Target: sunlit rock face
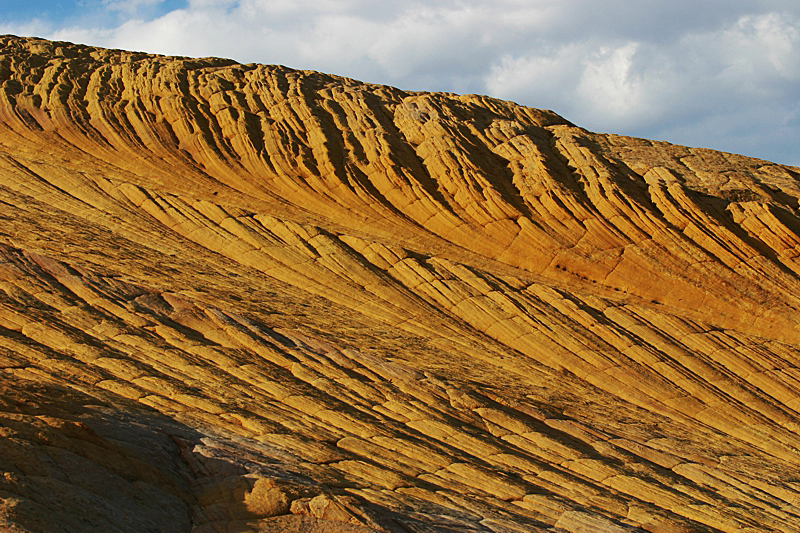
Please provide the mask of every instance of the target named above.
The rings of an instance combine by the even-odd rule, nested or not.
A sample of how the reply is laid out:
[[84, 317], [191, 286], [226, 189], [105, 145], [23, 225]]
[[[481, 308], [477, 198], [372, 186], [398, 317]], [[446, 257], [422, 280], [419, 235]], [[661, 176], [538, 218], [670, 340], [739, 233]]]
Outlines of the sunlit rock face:
[[800, 328], [800, 169], [718, 152], [585, 131], [555, 114], [481, 96], [412, 92], [278, 66], [242, 65], [229, 60], [173, 58], [6, 36], [0, 38], [0, 483], [0, 529], [16, 533], [60, 532], [557, 533], [800, 532]]

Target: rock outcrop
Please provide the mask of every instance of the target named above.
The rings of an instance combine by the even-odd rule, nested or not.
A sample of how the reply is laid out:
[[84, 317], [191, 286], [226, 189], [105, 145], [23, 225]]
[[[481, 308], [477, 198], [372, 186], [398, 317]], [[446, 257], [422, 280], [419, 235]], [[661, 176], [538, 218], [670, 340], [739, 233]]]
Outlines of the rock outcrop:
[[582, 533], [794, 532], [800, 530], [800, 336], [800, 169], [735, 155], [585, 131], [553, 113], [481, 96], [412, 92], [278, 66], [244, 65], [229, 60], [174, 58], [6, 36], [0, 38], [0, 509], [0, 529], [12, 532], [328, 532], [351, 533], [559, 532]]

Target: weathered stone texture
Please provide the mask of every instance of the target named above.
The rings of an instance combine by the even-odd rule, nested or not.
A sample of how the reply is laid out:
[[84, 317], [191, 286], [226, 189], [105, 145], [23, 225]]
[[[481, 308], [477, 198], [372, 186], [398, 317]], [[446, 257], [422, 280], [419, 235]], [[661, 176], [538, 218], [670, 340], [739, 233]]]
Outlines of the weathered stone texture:
[[408, 92], [317, 73], [217, 59], [173, 58], [6, 36], [0, 40], [0, 529], [14, 532], [232, 532], [385, 533], [526, 532], [579, 533], [800, 532], [800, 369], [800, 169], [713, 151], [588, 132], [554, 114], [482, 96]]

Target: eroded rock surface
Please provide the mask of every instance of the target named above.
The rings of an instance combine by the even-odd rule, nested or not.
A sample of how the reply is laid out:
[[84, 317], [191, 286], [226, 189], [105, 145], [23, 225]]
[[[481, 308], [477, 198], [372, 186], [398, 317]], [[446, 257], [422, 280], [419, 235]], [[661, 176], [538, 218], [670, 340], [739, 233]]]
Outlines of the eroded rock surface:
[[723, 153], [584, 131], [555, 114], [475, 95], [412, 93], [323, 74], [216, 59], [171, 58], [7, 36], [0, 38], [0, 527], [12, 532], [142, 531], [363, 533], [546, 532], [792, 532], [800, 530], [800, 383], [798, 329], [800, 298], [800, 169]]

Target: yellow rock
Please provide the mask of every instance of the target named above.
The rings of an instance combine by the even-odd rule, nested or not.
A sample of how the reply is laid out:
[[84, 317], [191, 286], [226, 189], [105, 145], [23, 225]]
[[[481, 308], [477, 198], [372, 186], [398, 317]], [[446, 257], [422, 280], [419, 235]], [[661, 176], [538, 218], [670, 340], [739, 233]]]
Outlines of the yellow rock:
[[729, 154], [583, 130], [555, 114], [483, 96], [411, 92], [313, 72], [223, 60], [166, 57], [2, 35], [0, 51], [0, 527], [10, 531], [239, 532], [535, 531], [684, 533], [711, 530], [727, 533], [800, 531], [798, 469], [800, 462], [800, 336], [800, 169]]

